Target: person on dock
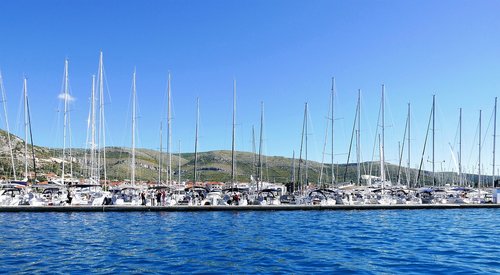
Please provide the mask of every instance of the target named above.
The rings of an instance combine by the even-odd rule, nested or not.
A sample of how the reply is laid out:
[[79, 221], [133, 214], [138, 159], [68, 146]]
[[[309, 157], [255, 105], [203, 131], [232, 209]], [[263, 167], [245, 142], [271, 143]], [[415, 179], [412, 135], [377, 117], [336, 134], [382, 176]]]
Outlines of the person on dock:
[[161, 204], [162, 202], [162, 193], [161, 191], [157, 191], [156, 196], [156, 202], [157, 204], [155, 205], [160, 206], [163, 204]]

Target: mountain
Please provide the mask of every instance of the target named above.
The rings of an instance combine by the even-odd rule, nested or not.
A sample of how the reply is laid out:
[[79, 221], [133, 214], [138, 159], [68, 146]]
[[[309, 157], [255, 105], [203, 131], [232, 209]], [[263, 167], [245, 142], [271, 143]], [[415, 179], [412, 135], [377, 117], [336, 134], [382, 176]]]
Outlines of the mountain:
[[[229, 182], [231, 175], [231, 151], [220, 150], [216, 151], [202, 152], [198, 154], [198, 180], [203, 181], [214, 181]], [[131, 149], [120, 147], [106, 147], [106, 164], [108, 178], [112, 180], [124, 180], [130, 178], [131, 154]], [[263, 179], [272, 182], [291, 182], [292, 165], [293, 159], [278, 156], [263, 156]], [[136, 149], [136, 179], [146, 181], [157, 181], [159, 170], [158, 160], [160, 155], [158, 151], [147, 149]], [[44, 180], [43, 174], [51, 172], [60, 175], [62, 166], [61, 161], [62, 149], [57, 149], [35, 146], [33, 149], [35, 154], [37, 173], [40, 177], [39, 180]], [[249, 182], [251, 174], [255, 179], [257, 172], [257, 156], [248, 152], [235, 152], [236, 158], [237, 180], [241, 182]], [[12, 178], [12, 168], [6, 131], [0, 130], [0, 176], [7, 178]], [[15, 162], [18, 178], [22, 178], [21, 174], [24, 170], [24, 141], [20, 138], [11, 134]], [[356, 163], [334, 165], [337, 182], [356, 182]], [[194, 153], [182, 153], [180, 159], [181, 181], [193, 180], [194, 160]], [[71, 149], [73, 158], [73, 174], [77, 177], [85, 177], [85, 149]], [[317, 183], [320, 175], [321, 163], [308, 161], [308, 177], [310, 183]], [[380, 175], [380, 162], [362, 162], [361, 167], [361, 174]], [[444, 181], [449, 183], [457, 178], [455, 174], [450, 172], [437, 173], [437, 181]], [[387, 175], [393, 182], [397, 182], [398, 165], [386, 164], [388, 170]], [[172, 157], [172, 180], [178, 180], [178, 170], [179, 156], [175, 154]], [[331, 182], [331, 164], [324, 164], [323, 182]], [[299, 173], [299, 160], [295, 160], [297, 182], [301, 173], [305, 180], [305, 161], [303, 161]], [[432, 179], [430, 171], [421, 171], [420, 182], [431, 183]], [[162, 157], [162, 179], [166, 179], [166, 172], [168, 157], [164, 151]], [[32, 147], [28, 145], [29, 160], [28, 165], [29, 171], [33, 171]], [[401, 182], [406, 183], [406, 169], [401, 168]], [[416, 177], [418, 170], [411, 169], [412, 183]], [[465, 175], [472, 181], [477, 180], [477, 175]], [[68, 162], [65, 166], [68, 174], [70, 166]], [[484, 177], [485, 182], [490, 182], [492, 178]]]

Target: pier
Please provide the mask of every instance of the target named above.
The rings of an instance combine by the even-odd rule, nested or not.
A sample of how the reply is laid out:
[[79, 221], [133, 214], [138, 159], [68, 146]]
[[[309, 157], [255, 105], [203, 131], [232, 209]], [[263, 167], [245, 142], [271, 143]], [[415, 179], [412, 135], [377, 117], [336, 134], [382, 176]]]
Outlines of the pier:
[[0, 207], [0, 212], [195, 212], [218, 211], [318, 211], [353, 210], [407, 210], [430, 209], [450, 209], [495, 208], [500, 208], [500, 204], [434, 204], [404, 205], [332, 205], [328, 206], [316, 205], [268, 205], [264, 206], [260, 205], [235, 206], [231, 205], [225, 206], [116, 206], [112, 205], [100, 206], [8, 206]]

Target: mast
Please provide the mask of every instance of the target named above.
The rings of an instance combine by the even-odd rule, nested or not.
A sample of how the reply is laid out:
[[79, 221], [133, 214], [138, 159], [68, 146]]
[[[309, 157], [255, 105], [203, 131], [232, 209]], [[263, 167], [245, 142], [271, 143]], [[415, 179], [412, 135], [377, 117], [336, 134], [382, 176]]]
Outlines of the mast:
[[105, 115], [104, 92], [104, 79], [103, 56], [103, 52], [101, 51], [100, 53], [98, 74], [99, 84], [98, 82], [99, 88], [99, 102], [100, 106], [99, 111], [99, 148], [100, 146], [99, 154], [102, 150], [102, 163], [101, 161], [101, 157], [98, 157], [98, 169], [99, 171], [98, 176], [98, 180], [100, 180], [100, 169], [102, 164], [104, 184], [105, 190], [107, 187], [107, 181], [106, 158], [106, 143], [105, 136], [106, 138], [105, 129], [105, 120], [104, 113]]
[[92, 180], [94, 180], [98, 183], [98, 177], [96, 173], [97, 172], [96, 167], [96, 128], [95, 130], [96, 124], [96, 110], [95, 105], [96, 101], [95, 90], [96, 80], [96, 76], [92, 74], [92, 80], [91, 103], [91, 112], [90, 116], [91, 116], [90, 122], [91, 126], [91, 156], [90, 154], [91, 162], [90, 175]]
[[411, 177], [411, 151], [410, 144], [411, 126], [411, 107], [409, 102], [408, 105], [408, 119], [407, 123], [408, 127], [407, 147], [408, 153], [408, 159], [407, 166], [408, 170], [407, 177], [407, 184], [410, 189], [411, 185], [411, 181], [410, 183]]
[[92, 104], [89, 105], [89, 110], [87, 118], [86, 138], [85, 145], [84, 161], [84, 165], [81, 166], [81, 173], [86, 177], [90, 178], [91, 174], [91, 169], [89, 164], [90, 156], [90, 149], [89, 145], [90, 145], [91, 124], [91, 106]]
[[478, 196], [480, 197], [481, 179], [481, 155], [482, 143], [481, 145], [482, 133], [481, 129], [482, 127], [481, 123], [482, 121], [482, 110], [479, 110], [479, 139], [478, 150], [479, 148], [478, 157], [479, 158], [478, 165]]
[[[72, 139], [71, 120], [71, 114], [69, 109], [67, 114], [68, 118], [68, 123], [67, 123], [69, 139], [68, 141], [69, 143], [69, 155], [70, 175], [70, 179], [73, 180], [73, 167], [72, 148]], [[69, 100], [68, 101], [68, 108], [69, 106]], [[71, 98], [67, 98], [69, 99]], [[69, 96], [69, 93], [68, 94]]]
[[306, 183], [305, 181], [306, 186], [307, 186], [309, 182], [308, 173], [308, 103], [306, 103], [305, 106], [305, 177]]
[[385, 174], [385, 157], [384, 153], [385, 129], [385, 109], [384, 111], [385, 105], [385, 97], [384, 99], [385, 93], [385, 86], [386, 85], [382, 84], [382, 100], [381, 105], [382, 103], [381, 110], [382, 119], [380, 147], [381, 153], [380, 151], [381, 157], [380, 155], [381, 163], [381, 179], [384, 186], [385, 183], [385, 179], [386, 181]]
[[199, 122], [199, 98], [197, 98], [196, 103], [197, 108], [196, 115], [196, 119], [195, 138], [195, 151], [194, 170], [194, 184], [196, 184], [197, 178], [197, 170], [198, 152], [198, 140]]
[[31, 146], [32, 154], [33, 167], [34, 173], [34, 177], [33, 182], [36, 183], [37, 175], [36, 166], [36, 162], [34, 146], [32, 131], [30, 115], [29, 106], [29, 102], [27, 97], [26, 100], [26, 104], [27, 108], [28, 120], [29, 129]]
[[[403, 157], [404, 152], [404, 148], [406, 140], [407, 132], [410, 132], [408, 131], [409, 123], [409, 114], [408, 112], [407, 119], [405, 125], [404, 136], [403, 134], [402, 144], [402, 148], [401, 146], [401, 142], [398, 142], [399, 146], [399, 159], [398, 172], [397, 181], [398, 185], [401, 184], [401, 173]], [[408, 181], [408, 172], [407, 174], [407, 183]]]
[[135, 145], [135, 138], [136, 118], [136, 72], [135, 68], [133, 74], [132, 95], [132, 150], [131, 171], [131, 183], [134, 187], [135, 185], [135, 179], [136, 175], [135, 172], [136, 167], [135, 160]]
[[331, 187], [333, 188], [335, 182], [334, 163], [334, 108], [335, 88], [335, 79], [336, 78], [332, 77], [331, 102]]
[[[325, 137], [323, 145], [322, 155], [322, 159], [321, 164], [320, 173], [318, 181], [319, 186], [322, 187], [323, 183], [323, 176], [325, 164], [325, 156], [327, 147], [328, 139], [328, 131], [331, 123], [332, 130], [333, 128], [333, 114], [332, 110], [333, 110], [334, 83], [334, 79], [332, 76], [332, 89], [330, 95], [329, 106], [326, 117], [327, 121], [325, 129]], [[332, 144], [331, 149], [331, 166], [333, 172], [333, 137], [331, 140]], [[332, 179], [331, 184], [333, 187], [333, 175], [332, 173]], [[326, 170], [326, 175], [328, 175], [328, 173]], [[325, 186], [327, 185], [325, 179]], [[333, 136], [333, 130], [332, 132], [332, 138]]]
[[[259, 154], [258, 158], [259, 172], [257, 186], [257, 191], [258, 191], [262, 188], [263, 174], [263, 164], [262, 160], [263, 140], [263, 131], [264, 111], [264, 104], [265, 103], [261, 102], [261, 112], [260, 129], [259, 148]], [[259, 186], [259, 182], [260, 184], [260, 189]]]
[[233, 104], [232, 125], [232, 141], [231, 158], [232, 156], [231, 165], [231, 184], [232, 188], [234, 188], [235, 180], [235, 135], [236, 113], [236, 80], [233, 80]]
[[360, 183], [361, 176], [360, 155], [360, 107], [360, 99], [361, 91], [359, 88], [358, 93], [357, 112], [356, 116], [357, 118], [357, 124], [356, 143], [356, 149], [357, 167], [357, 184], [359, 187]]
[[2, 95], [2, 100], [4, 112], [5, 121], [7, 133], [7, 137], [10, 151], [11, 163], [13, 172], [14, 180], [17, 180], [17, 175], [16, 171], [12, 145], [9, 125], [7, 112], [6, 99], [5, 91], [3, 83], [3, 79], [1, 71], [0, 72], [0, 87]]
[[167, 94], [168, 101], [167, 106], [167, 140], [168, 138], [167, 145], [168, 164], [167, 171], [167, 181], [169, 185], [171, 185], [172, 179], [172, 154], [171, 127], [171, 76], [169, 71], [168, 75]]
[[160, 121], [160, 141], [159, 156], [158, 163], [159, 161], [158, 176], [158, 184], [161, 184], [161, 180], [162, 166], [162, 149], [163, 129], [163, 121]]
[[398, 162], [399, 162], [398, 168], [397, 179], [397, 184], [400, 185], [401, 172], [401, 168], [402, 156], [403, 152], [401, 147], [401, 143], [402, 142], [398, 141], [398, 148], [399, 158]]
[[302, 132], [301, 135], [301, 141], [299, 154], [299, 158], [298, 177], [299, 175], [298, 189], [301, 193], [302, 191], [303, 183], [303, 179], [302, 172], [303, 174], [302, 167], [302, 161], [303, 163], [302, 155], [304, 144], [304, 137], [305, 129], [307, 125], [306, 123], [307, 117], [307, 103], [305, 103], [304, 115]]
[[68, 59], [65, 59], [64, 74], [64, 82], [63, 86], [64, 100], [64, 104], [63, 125], [63, 143], [62, 164], [62, 184], [65, 184], [65, 156], [66, 144], [67, 122], [68, 118], [67, 114], [68, 104], [68, 99], [69, 95], [68, 90]]
[[493, 150], [492, 175], [492, 186], [494, 189], [495, 185], [495, 180], [496, 176], [495, 171], [496, 166], [495, 165], [495, 160], [496, 142], [496, 130], [497, 122], [496, 124], [497, 114], [497, 97], [495, 97], [494, 116], [494, 125], [493, 144]]
[[178, 184], [181, 184], [181, 140], [179, 140], [179, 144], [178, 159]]
[[432, 118], [432, 171], [433, 177], [432, 175], [433, 186], [437, 185], [436, 184], [435, 169], [435, 95], [433, 95]]
[[295, 161], [295, 150], [293, 150], [292, 161], [292, 171], [291, 180], [294, 193], [296, 191], [295, 182], [296, 184], [295, 172], [296, 168]]
[[352, 128], [351, 136], [350, 140], [348, 153], [347, 155], [347, 159], [344, 171], [343, 181], [345, 182], [347, 177], [348, 168], [350, 160], [353, 142], [354, 141], [355, 142], [357, 158], [357, 162], [358, 180], [355, 181], [359, 184], [360, 175], [360, 171], [359, 140], [359, 129], [357, 131], [356, 126], [359, 128], [360, 122], [359, 123], [360, 117], [359, 119], [360, 105], [360, 90], [358, 90], [358, 98], [356, 106], [355, 116]]
[[459, 111], [459, 162], [458, 166], [459, 170], [459, 185], [462, 186], [464, 185], [463, 181], [462, 170], [462, 160], [461, 162], [462, 156], [462, 108], [460, 108]]
[[24, 118], [25, 142], [24, 146], [25, 156], [25, 166], [24, 173], [27, 180], [28, 178], [28, 105], [27, 84], [27, 79], [28, 78], [24, 77], [23, 82], [23, 89], [24, 109]]
[[[257, 156], [256, 149], [255, 132], [255, 128], [253, 124], [252, 127], [252, 152], [253, 156], [252, 161], [252, 167], [253, 171], [252, 172], [253, 177], [258, 177], [257, 173]], [[257, 183], [258, 186], [258, 179], [256, 179]]]
[[329, 115], [331, 106], [330, 105], [327, 114], [327, 120], [327, 121], [325, 129], [325, 135], [322, 152], [322, 156], [321, 163], [318, 180], [318, 186], [321, 188], [323, 185], [323, 177], [325, 162], [325, 158], [326, 148], [328, 141], [328, 132], [330, 123], [329, 119], [331, 119], [328, 117]]

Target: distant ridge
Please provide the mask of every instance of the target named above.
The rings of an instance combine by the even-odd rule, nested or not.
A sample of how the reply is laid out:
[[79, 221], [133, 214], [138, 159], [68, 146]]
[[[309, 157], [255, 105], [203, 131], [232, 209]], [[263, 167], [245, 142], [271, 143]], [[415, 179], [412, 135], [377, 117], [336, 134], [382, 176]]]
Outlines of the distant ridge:
[[[231, 150], [217, 150], [198, 153], [198, 173], [200, 181], [215, 181], [226, 182], [230, 180], [231, 172]], [[122, 147], [107, 147], [107, 172], [109, 180], [117, 180], [121, 181], [130, 178], [131, 149]], [[287, 183], [291, 181], [292, 165], [292, 159], [279, 156], [264, 156], [263, 177], [264, 181]], [[159, 152], [151, 149], [136, 149], [136, 176], [137, 180], [154, 182], [158, 180], [158, 166]], [[62, 150], [35, 146], [37, 172], [40, 176], [39, 180], [45, 180], [43, 175], [52, 172], [60, 176]], [[256, 168], [253, 164], [255, 154], [248, 152], [236, 152], [237, 164], [237, 180], [241, 182], [249, 182], [251, 176], [256, 177]], [[7, 136], [5, 130], [0, 130], [0, 176], [7, 178], [12, 178], [12, 171]], [[356, 182], [356, 163], [347, 164], [334, 164], [337, 182]], [[22, 178], [24, 166], [24, 141], [20, 138], [11, 134], [18, 178]], [[194, 158], [194, 153], [181, 153], [181, 181], [193, 180]], [[72, 149], [73, 155], [73, 169], [75, 177], [84, 177], [84, 149]], [[308, 161], [308, 168], [309, 182], [317, 184], [322, 164], [314, 161]], [[370, 163], [372, 166], [372, 175], [380, 175], [380, 165], [378, 161], [362, 163], [362, 174], [368, 174]], [[179, 159], [177, 154], [172, 154], [172, 180], [178, 180], [178, 163]], [[392, 182], [397, 181], [398, 165], [386, 164], [388, 171], [388, 175]], [[452, 179], [456, 178], [456, 173], [446, 172], [436, 174], [437, 182], [444, 178], [446, 183], [451, 183]], [[324, 164], [323, 183], [331, 183], [331, 164]], [[421, 171], [421, 184], [429, 185], [432, 181], [430, 171]], [[162, 179], [166, 179], [167, 161], [168, 155], [163, 151], [162, 172]], [[406, 168], [401, 167], [401, 182], [406, 184]], [[30, 146], [29, 151], [29, 170], [34, 171]], [[472, 182], [477, 182], [477, 175], [467, 174], [467, 179]], [[491, 186], [491, 177], [483, 175], [484, 182]], [[412, 179], [413, 184], [418, 170], [411, 169]], [[298, 174], [299, 160], [296, 158], [296, 178], [298, 182]], [[304, 162], [301, 168], [304, 169]]]

